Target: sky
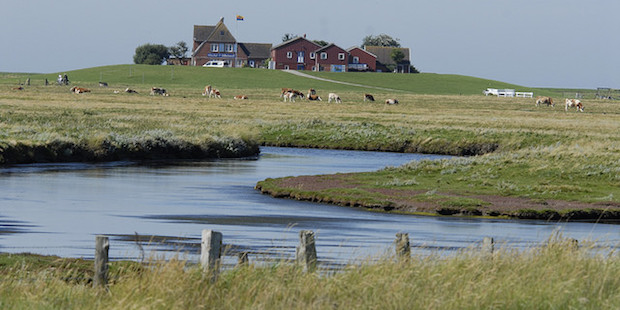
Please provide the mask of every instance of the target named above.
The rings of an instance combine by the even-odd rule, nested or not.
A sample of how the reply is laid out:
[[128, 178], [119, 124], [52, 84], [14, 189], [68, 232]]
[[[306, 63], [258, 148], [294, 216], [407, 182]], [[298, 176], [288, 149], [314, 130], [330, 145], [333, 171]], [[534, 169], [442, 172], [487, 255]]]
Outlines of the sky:
[[[368, 35], [387, 34], [398, 39], [402, 46], [410, 48], [412, 64], [421, 72], [465, 75], [502, 81], [529, 87], [593, 88], [601, 87], [620, 88], [620, 0], [474, 0], [467, 1], [429, 0], [229, 0], [225, 1], [197, 0], [162, 1], [158, 0], [58, 0], [48, 1], [28, 0], [3, 2], [0, 14], [0, 72], [54, 73], [99, 66], [132, 63], [136, 47], [147, 43], [171, 46], [182, 40], [192, 47], [194, 25], [215, 25], [223, 16], [226, 25], [239, 42], [279, 44], [284, 33], [308, 36], [309, 40], [323, 40], [345, 48], [361, 45], [363, 38]], [[236, 22], [235, 15], [244, 15], [244, 21]]]

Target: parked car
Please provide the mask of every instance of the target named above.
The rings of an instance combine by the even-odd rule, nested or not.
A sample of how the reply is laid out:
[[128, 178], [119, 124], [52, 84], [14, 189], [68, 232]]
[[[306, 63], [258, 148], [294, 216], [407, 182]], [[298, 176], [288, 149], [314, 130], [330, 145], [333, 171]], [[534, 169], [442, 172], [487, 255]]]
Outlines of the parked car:
[[230, 63], [228, 61], [212, 60], [204, 64], [203, 67], [221, 67], [219, 68], [226, 67], [230, 67]]

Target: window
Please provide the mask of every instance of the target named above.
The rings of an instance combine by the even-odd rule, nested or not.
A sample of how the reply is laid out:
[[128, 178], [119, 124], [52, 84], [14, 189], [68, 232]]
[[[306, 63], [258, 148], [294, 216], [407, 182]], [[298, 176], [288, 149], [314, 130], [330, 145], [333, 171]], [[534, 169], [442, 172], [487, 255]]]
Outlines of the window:
[[292, 59], [293, 56], [293, 52], [289, 51], [288, 53], [287, 51], [287, 58]]
[[328, 54], [325, 52], [321, 52], [320, 56], [320, 60], [321, 59], [323, 60], [328, 59]]
[[355, 64], [358, 64], [359, 62], [359, 57], [355, 56], [353, 57], [353, 61], [351, 61]]
[[284, 70], [289, 70], [290, 69], [289, 65], [285, 65], [284, 68]]
[[248, 64], [250, 67], [255, 67], [255, 63], [254, 60], [250, 60], [249, 59]]
[[316, 68], [316, 66], [312, 66], [312, 71], [317, 71]]
[[211, 52], [217, 52], [219, 51], [218, 46], [219, 48], [219, 44], [211, 44]]
[[309, 56], [311, 60], [312, 59], [315, 59], [316, 57], [316, 53], [315, 52], [311, 52]]
[[341, 60], [345, 60], [345, 53], [339, 53], [338, 55], [338, 59]]
[[234, 52], [234, 45], [232, 44], [226, 44], [225, 48], [226, 50], [226, 52]]

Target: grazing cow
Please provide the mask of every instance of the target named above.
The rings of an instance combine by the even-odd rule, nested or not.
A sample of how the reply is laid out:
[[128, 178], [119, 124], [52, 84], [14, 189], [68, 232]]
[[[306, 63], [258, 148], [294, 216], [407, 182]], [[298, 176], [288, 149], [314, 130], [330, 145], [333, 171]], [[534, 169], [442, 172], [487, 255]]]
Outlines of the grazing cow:
[[233, 99], [238, 100], [245, 100], [249, 99], [247, 95], [237, 95], [233, 97], [235, 98]]
[[392, 105], [400, 103], [397, 101], [399, 100], [393, 99], [387, 99], [385, 100], [385, 104], [387, 104]]
[[328, 103], [331, 103], [333, 99], [336, 103], [342, 103], [342, 101], [338, 94], [333, 93], [329, 93], [328, 96]]
[[541, 105], [541, 104], [545, 104], [548, 106], [554, 107], [554, 102], [553, 98], [545, 96], [537, 96], [536, 101], [536, 105], [537, 107]]
[[169, 96], [169, 95], [165, 89], [157, 87], [152, 87], [150, 93], [150, 95], [154, 95]]
[[206, 85], [204, 89], [204, 92], [201, 94], [204, 96], [210, 95], [212, 90], [212, 86], [210, 85]]
[[583, 112], [584, 112], [584, 107], [580, 100], [576, 99], [566, 99], [565, 102], [565, 111], [569, 111], [567, 110], [571, 107], [575, 107], [578, 111]]
[[99, 82], [99, 87], [108, 87], [108, 83], [106, 82]]
[[298, 92], [294, 91], [287, 91], [287, 92], [283, 94], [284, 102], [286, 102], [288, 98], [289, 102], [295, 102], [295, 98], [298, 97]]
[[283, 98], [288, 92], [292, 92], [294, 90], [291, 88], [281, 88], [281, 93], [280, 98]]
[[365, 94], [364, 97], [364, 101], [370, 101], [374, 102], [375, 100], [373, 95], [369, 94]]
[[210, 97], [216, 98], [220, 98], [221, 100], [221, 95], [219, 90], [214, 88], [210, 90], [208, 98], [212, 98]]
[[89, 92], [91, 92], [90, 90], [85, 88], [75, 86], [71, 88], [70, 87], [70, 91], [74, 92], [78, 94]]

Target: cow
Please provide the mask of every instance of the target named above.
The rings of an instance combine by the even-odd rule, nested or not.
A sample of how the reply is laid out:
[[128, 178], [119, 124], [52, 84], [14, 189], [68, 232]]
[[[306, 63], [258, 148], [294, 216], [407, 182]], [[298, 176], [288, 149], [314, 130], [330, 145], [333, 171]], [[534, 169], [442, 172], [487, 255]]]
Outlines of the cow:
[[309, 99], [307, 100], [314, 101], [322, 101], [322, 98], [319, 96], [315, 94], [310, 95], [310, 93], [307, 98]]
[[332, 103], [330, 102], [335, 101], [337, 103], [342, 103], [342, 101], [338, 94], [333, 93], [329, 93], [328, 96], [328, 103]]
[[287, 100], [287, 98], [289, 102], [295, 102], [295, 98], [298, 97], [298, 92], [291, 90], [292, 91], [288, 91], [283, 94], [284, 102], [288, 101]]
[[385, 102], [385, 104], [393, 105], [395, 104], [399, 104], [398, 100], [394, 99], [386, 99]]
[[571, 107], [575, 107], [578, 111], [583, 112], [584, 112], [584, 107], [581, 101], [577, 99], [566, 99], [565, 102], [565, 111], [569, 111], [567, 110]]
[[247, 95], [236, 95], [235, 97], [234, 95], [234, 100], [245, 100], [249, 99]]
[[125, 91], [127, 93], [134, 93], [138, 94], [138, 92], [132, 89], [128, 88], [126, 88]]
[[78, 94], [89, 92], [91, 92], [90, 90], [85, 88], [75, 86], [71, 88], [70, 87], [70, 91], [74, 92]]
[[157, 87], [152, 87], [150, 93], [150, 95], [154, 95], [169, 96], [169, 95], [165, 89]]
[[281, 93], [280, 98], [282, 98], [287, 94], [285, 93], [291, 92], [294, 90], [291, 88], [281, 88]]
[[365, 94], [364, 97], [364, 102], [366, 101], [370, 101], [374, 102], [375, 100], [373, 95], [369, 94]]
[[554, 107], [554, 102], [553, 98], [545, 96], [537, 96], [536, 101], [536, 105], [537, 107], [541, 105], [541, 104], [545, 104], [548, 106]]
[[212, 86], [210, 85], [206, 85], [204, 89], [204, 92], [201, 94], [204, 96], [210, 95], [212, 88]]
[[99, 87], [108, 87], [108, 83], [106, 82], [99, 82]]
[[214, 88], [212, 88], [209, 93], [208, 98], [212, 98], [210, 97], [216, 98], [220, 98], [221, 100], [221, 95], [219, 90]]

